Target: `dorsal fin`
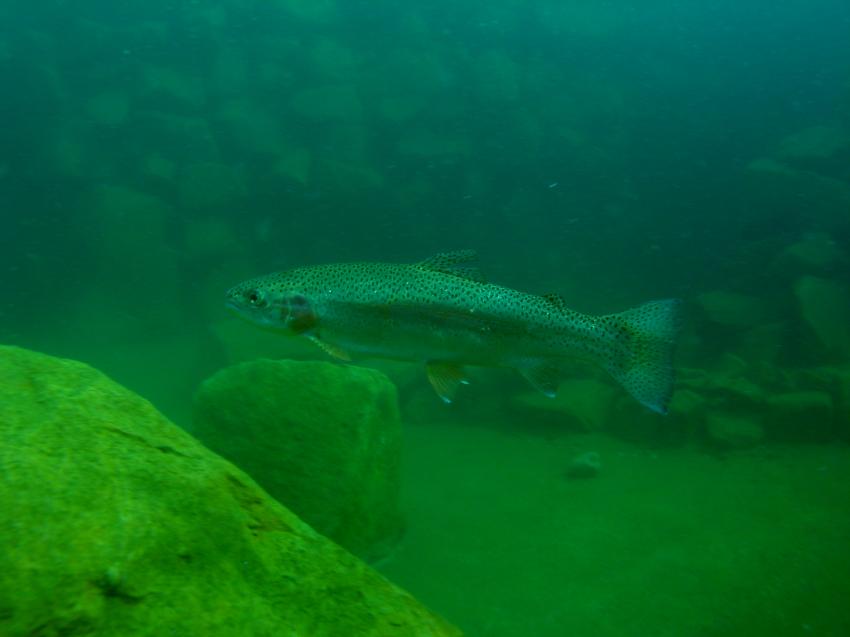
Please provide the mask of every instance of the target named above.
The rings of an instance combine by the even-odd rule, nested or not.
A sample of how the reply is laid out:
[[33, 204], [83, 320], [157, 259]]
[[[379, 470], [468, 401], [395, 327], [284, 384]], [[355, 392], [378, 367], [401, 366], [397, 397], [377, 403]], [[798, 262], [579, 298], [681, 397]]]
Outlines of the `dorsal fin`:
[[477, 264], [478, 256], [474, 250], [460, 250], [452, 252], [440, 253], [435, 255], [416, 264], [423, 268], [444, 273], [479, 282], [485, 282], [485, 279], [478, 268]]
[[561, 310], [568, 309], [565, 301], [561, 295], [556, 293], [550, 293], [548, 294], [544, 294], [542, 298], [543, 298], [551, 304]]

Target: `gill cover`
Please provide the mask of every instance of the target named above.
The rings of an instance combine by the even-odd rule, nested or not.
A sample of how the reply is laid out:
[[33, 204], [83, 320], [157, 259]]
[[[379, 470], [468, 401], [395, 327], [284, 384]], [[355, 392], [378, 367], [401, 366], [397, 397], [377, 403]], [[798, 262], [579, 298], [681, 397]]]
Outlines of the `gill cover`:
[[317, 316], [314, 311], [307, 298], [297, 293], [296, 295], [285, 297], [281, 304], [281, 320], [289, 329], [298, 334], [306, 333], [315, 327], [318, 321]]

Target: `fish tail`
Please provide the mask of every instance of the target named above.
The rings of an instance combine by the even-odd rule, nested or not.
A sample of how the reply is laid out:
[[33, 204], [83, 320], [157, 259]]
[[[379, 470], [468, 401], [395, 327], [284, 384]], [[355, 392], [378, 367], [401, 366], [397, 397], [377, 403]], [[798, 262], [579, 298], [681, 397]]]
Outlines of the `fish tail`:
[[665, 415], [673, 392], [674, 377], [672, 360], [680, 325], [680, 301], [672, 299], [649, 302], [623, 312], [605, 317], [613, 324], [617, 346], [616, 353], [606, 361], [607, 369], [635, 399], [652, 410]]

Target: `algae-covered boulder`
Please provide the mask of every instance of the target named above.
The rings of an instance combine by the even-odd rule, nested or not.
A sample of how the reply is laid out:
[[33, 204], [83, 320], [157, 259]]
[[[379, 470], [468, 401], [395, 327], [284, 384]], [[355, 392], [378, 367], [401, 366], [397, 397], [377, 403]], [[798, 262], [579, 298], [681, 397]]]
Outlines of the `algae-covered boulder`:
[[183, 167], [179, 180], [178, 195], [181, 206], [186, 209], [225, 208], [245, 193], [244, 179], [239, 171], [227, 164], [215, 162], [198, 162]]
[[835, 414], [835, 421], [837, 428], [836, 432], [841, 439], [846, 441], [850, 441], [850, 368], [846, 368], [839, 371], [837, 375], [838, 379], [836, 395]]
[[704, 396], [690, 389], [682, 388], [674, 392], [670, 405], [669, 416], [673, 426], [689, 437], [702, 430], [708, 409], [708, 402]]
[[824, 348], [833, 354], [845, 357], [850, 356], [850, 294], [844, 285], [835, 281], [812, 276], [800, 277], [793, 288], [799, 302], [801, 315]]
[[404, 528], [398, 506], [401, 431], [395, 386], [382, 374], [374, 370], [317, 361], [259, 360], [228, 367], [204, 382], [196, 395], [192, 431], [206, 444], [248, 472], [271, 494], [315, 528], [355, 554], [372, 560], [386, 555]]
[[805, 170], [817, 170], [840, 163], [842, 156], [846, 156], [850, 147], [850, 131], [840, 127], [818, 125], [803, 129], [783, 139], [778, 150], [777, 155], [783, 162], [797, 168]]
[[203, 81], [201, 77], [187, 75], [174, 68], [145, 65], [143, 69], [143, 76], [144, 92], [149, 95], [154, 95], [168, 100], [181, 107], [196, 108], [203, 106], [207, 98]]
[[812, 232], [805, 235], [802, 239], [786, 248], [781, 255], [781, 260], [789, 262], [799, 270], [804, 269], [819, 269], [824, 270], [847, 262], [847, 255], [839, 248], [839, 243], [826, 233], [818, 232]]
[[281, 145], [278, 153], [278, 157], [273, 166], [272, 173], [276, 179], [290, 180], [303, 186], [307, 185], [309, 181], [311, 168], [313, 160], [311, 152], [307, 148], [289, 145]]
[[476, 59], [473, 65], [473, 72], [476, 82], [476, 88], [487, 102], [496, 101], [512, 101], [518, 99], [522, 93], [522, 68], [502, 50], [491, 50], [485, 52]]
[[[133, 130], [144, 139], [145, 147], [150, 154], [158, 154], [173, 165], [165, 167], [166, 178], [173, 179], [176, 166], [187, 164], [221, 160], [224, 154], [220, 148], [220, 138], [224, 132], [203, 118], [179, 115], [174, 112], [140, 111], [133, 114]], [[155, 157], [154, 162], [162, 164], [161, 160]]]
[[743, 294], [721, 290], [700, 294], [696, 299], [711, 321], [723, 325], [736, 327], [756, 325], [763, 322], [765, 312], [759, 299]]
[[106, 91], [93, 96], [87, 104], [87, 113], [97, 124], [108, 127], [114, 127], [122, 125], [126, 121], [130, 108], [130, 100], [126, 94], [116, 91]]
[[278, 117], [262, 104], [242, 98], [225, 101], [218, 110], [215, 120], [219, 130], [219, 134], [227, 144], [245, 153], [258, 154], [272, 154], [277, 153], [284, 135]]
[[364, 564], [323, 537], [262, 491], [246, 474], [208, 450], [157, 412], [150, 404], [84, 364], [0, 346], [0, 548], [0, 633], [5, 637], [40, 635], [87, 635], [131, 637], [137, 635], [270, 636], [274, 635], [435, 637], [460, 634]]
[[333, 80], [344, 80], [352, 76], [358, 66], [357, 55], [350, 49], [342, 45], [339, 41], [325, 37], [320, 37], [310, 46], [309, 57], [311, 69], [315, 75], [329, 78]]
[[[801, 218], [809, 223], [826, 229], [843, 226], [850, 203], [850, 184], [845, 180], [824, 175], [808, 170], [796, 170], [781, 162], [767, 157], [750, 162], [745, 172], [746, 182], [746, 195], [749, 199], [750, 217], [757, 219], [761, 216], [764, 223], [771, 223], [784, 218], [780, 215], [788, 215], [792, 218]], [[805, 201], [806, 205], [801, 210], [800, 201]]]
[[745, 416], [737, 413], [719, 412], [712, 412], [706, 416], [706, 428], [708, 436], [713, 443], [723, 448], [739, 449], [753, 446], [761, 442], [764, 437], [764, 430], [758, 419], [752, 416]]
[[768, 424], [772, 438], [787, 440], [827, 441], [833, 438], [835, 433], [833, 400], [829, 393], [824, 391], [811, 390], [781, 393], [769, 396], [766, 403]]
[[295, 17], [306, 22], [319, 23], [323, 24], [333, 21], [337, 15], [338, 11], [334, 0], [278, 0], [278, 4], [285, 8], [285, 10]]
[[292, 97], [290, 105], [297, 114], [312, 121], [323, 122], [359, 120], [362, 114], [362, 105], [358, 95], [356, 86], [345, 84], [334, 84], [334, 85], [306, 88], [297, 93]]
[[433, 131], [422, 128], [412, 128], [405, 131], [398, 143], [397, 150], [401, 155], [428, 158], [434, 158], [450, 156], [461, 156], [470, 154], [469, 140], [462, 136], [445, 136]]

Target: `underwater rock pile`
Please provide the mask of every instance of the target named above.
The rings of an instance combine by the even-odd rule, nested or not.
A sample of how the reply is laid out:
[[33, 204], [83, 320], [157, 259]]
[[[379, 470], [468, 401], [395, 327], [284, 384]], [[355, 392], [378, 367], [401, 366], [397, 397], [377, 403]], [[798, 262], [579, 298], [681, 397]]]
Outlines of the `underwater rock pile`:
[[447, 637], [461, 634], [357, 559], [316, 532], [259, 488], [248, 475], [214, 454], [170, 422], [145, 401], [84, 364], [9, 347], [0, 347], [0, 547], [0, 633], [5, 637], [40, 635], [156, 635], [253, 636], [283, 635], [391, 637]]
[[224, 369], [203, 383], [194, 401], [193, 432], [208, 446], [250, 473], [268, 492], [319, 531], [362, 558], [372, 560], [386, 556], [403, 533], [403, 520], [399, 507], [401, 428], [395, 387], [383, 373], [370, 369], [317, 361], [257, 360]]
[[825, 350], [834, 357], [840, 357], [847, 359], [850, 355], [850, 293], [845, 285], [839, 282], [812, 276], [803, 276], [795, 283], [794, 290], [800, 305], [801, 314], [807, 325]]
[[799, 370], [767, 369], [752, 365], [732, 355], [726, 355], [724, 364], [712, 371], [689, 369], [683, 370], [680, 384], [683, 388], [677, 395], [671, 408], [671, 419], [688, 425], [695, 434], [711, 444], [727, 448], [749, 447], [762, 442], [827, 442], [850, 437], [850, 404], [846, 399], [850, 373], [840, 368], [825, 368], [814, 370]]
[[604, 432], [618, 437], [640, 442], [650, 442], [663, 439], [669, 442], [697, 442], [707, 447], [727, 450], [748, 448], [764, 443], [821, 443], [850, 439], [850, 368], [842, 365], [795, 369], [752, 363], [732, 353], [719, 356], [713, 369], [681, 367], [678, 371], [676, 389], [667, 416], [658, 416], [631, 403], [613, 384], [593, 379], [564, 381], [555, 399], [525, 393], [517, 394], [510, 404], [513, 415], [523, 421], [550, 424], [550, 431]]
[[565, 472], [566, 477], [571, 480], [592, 478], [597, 476], [601, 468], [601, 460], [599, 454], [593, 451], [588, 451], [575, 456], [570, 462]]

